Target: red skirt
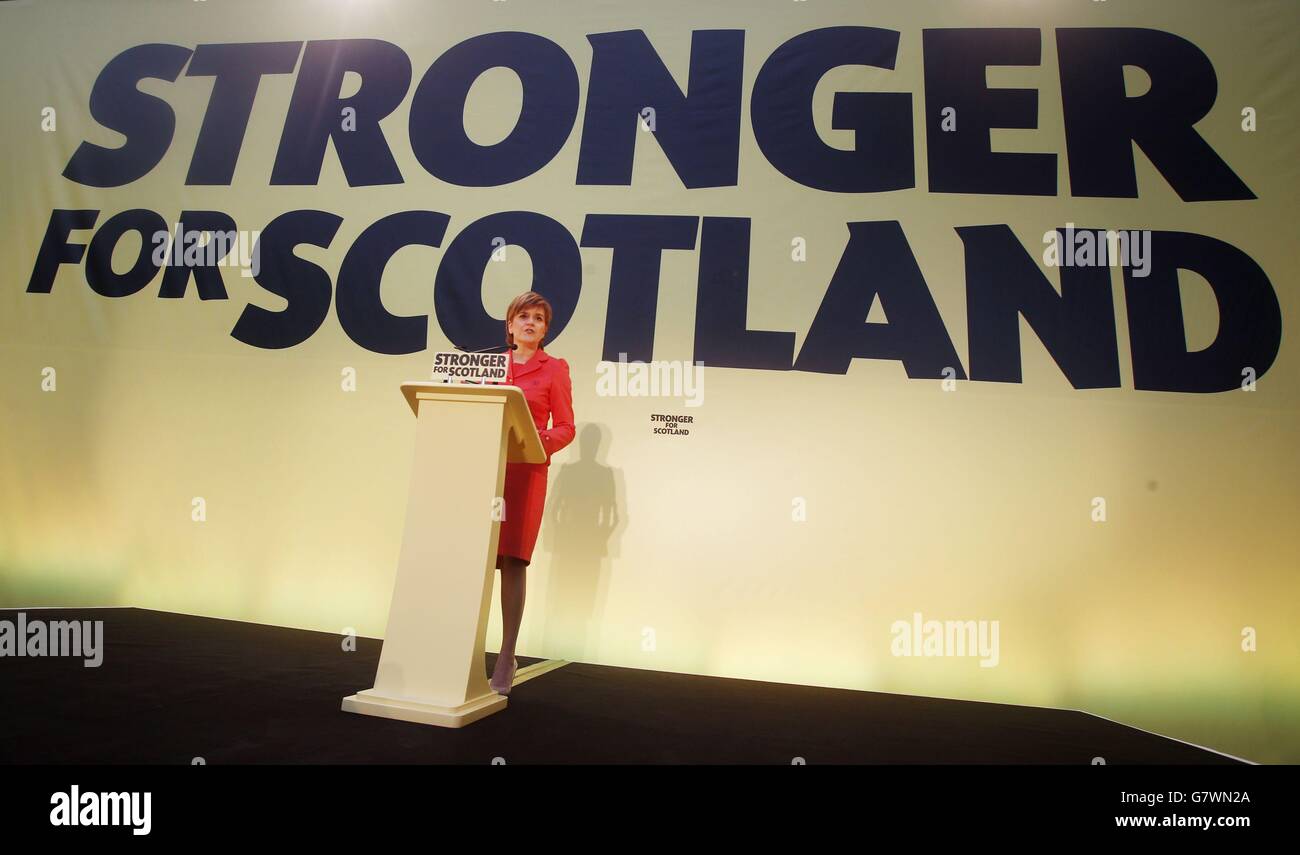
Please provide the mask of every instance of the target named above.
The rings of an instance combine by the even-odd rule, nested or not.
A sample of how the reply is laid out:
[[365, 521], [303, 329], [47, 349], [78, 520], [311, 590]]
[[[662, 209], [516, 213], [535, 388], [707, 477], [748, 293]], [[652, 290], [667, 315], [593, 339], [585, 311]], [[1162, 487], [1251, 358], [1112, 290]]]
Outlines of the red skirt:
[[502, 555], [522, 559], [526, 565], [530, 563], [543, 515], [547, 483], [548, 467], [544, 464], [507, 463], [503, 489], [504, 515], [499, 527], [498, 553], [496, 567], [500, 569]]

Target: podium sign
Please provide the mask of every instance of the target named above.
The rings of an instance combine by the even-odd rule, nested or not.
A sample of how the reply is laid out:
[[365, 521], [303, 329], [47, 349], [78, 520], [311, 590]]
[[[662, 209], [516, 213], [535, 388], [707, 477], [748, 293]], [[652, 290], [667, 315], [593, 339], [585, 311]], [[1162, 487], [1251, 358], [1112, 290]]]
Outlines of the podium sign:
[[433, 375], [444, 376], [453, 383], [504, 383], [508, 381], [509, 363], [512, 356], [508, 353], [470, 353], [459, 351], [442, 351], [434, 354]]

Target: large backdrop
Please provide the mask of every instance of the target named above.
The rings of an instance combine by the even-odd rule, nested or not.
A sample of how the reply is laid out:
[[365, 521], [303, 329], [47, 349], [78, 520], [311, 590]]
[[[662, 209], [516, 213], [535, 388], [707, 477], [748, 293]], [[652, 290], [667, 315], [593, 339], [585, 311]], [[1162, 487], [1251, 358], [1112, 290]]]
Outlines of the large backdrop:
[[620, 666], [1080, 709], [1256, 760], [1300, 760], [1298, 358], [1285, 333], [1298, 305], [1295, 0], [966, 0], [698, 2], [350, 0], [59, 2], [0, 3], [4, 186], [0, 209], [0, 606], [129, 605], [362, 635], [383, 635], [403, 526], [415, 426], [398, 384], [431, 377], [435, 351], [499, 345], [507, 301], [532, 287], [556, 309], [547, 349], [571, 365], [578, 437], [551, 466], [547, 516], [531, 568], [521, 653]]

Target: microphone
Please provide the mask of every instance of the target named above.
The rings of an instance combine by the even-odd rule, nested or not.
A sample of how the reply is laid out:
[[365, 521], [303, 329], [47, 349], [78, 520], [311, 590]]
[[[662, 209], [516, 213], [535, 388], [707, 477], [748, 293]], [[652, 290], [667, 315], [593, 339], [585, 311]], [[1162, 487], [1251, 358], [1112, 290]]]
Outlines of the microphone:
[[504, 346], [500, 345], [491, 346], [486, 348], [471, 350], [467, 350], [456, 345], [452, 345], [455, 350], [470, 354], [485, 353], [494, 351], [500, 349], [513, 351], [517, 349], [518, 345], [513, 342]]

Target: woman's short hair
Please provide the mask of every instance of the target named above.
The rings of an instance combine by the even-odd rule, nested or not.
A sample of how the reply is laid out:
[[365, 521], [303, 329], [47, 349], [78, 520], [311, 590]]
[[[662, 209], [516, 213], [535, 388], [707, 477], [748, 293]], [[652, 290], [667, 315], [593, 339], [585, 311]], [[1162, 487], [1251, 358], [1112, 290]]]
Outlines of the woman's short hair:
[[543, 313], [546, 327], [548, 333], [553, 315], [552, 305], [541, 295], [533, 291], [528, 291], [519, 295], [512, 300], [507, 310], [505, 322], [506, 334], [506, 341], [510, 342], [509, 324], [519, 312], [527, 308], [540, 307]]

